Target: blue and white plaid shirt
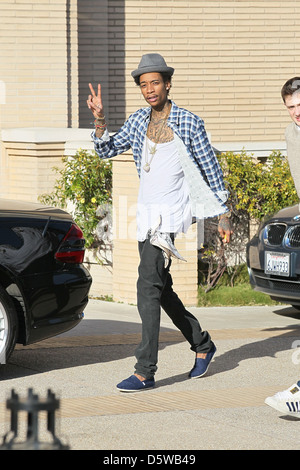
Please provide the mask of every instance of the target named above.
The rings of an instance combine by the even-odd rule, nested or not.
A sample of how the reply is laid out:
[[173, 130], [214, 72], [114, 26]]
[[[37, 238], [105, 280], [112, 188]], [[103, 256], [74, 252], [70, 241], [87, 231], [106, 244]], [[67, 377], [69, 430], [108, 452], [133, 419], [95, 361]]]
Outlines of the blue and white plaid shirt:
[[[220, 202], [223, 208], [222, 213], [228, 210], [223, 204], [227, 199], [227, 192], [224, 184], [222, 171], [206, 133], [203, 120], [199, 117], [183, 108], [179, 108], [173, 101], [172, 106], [168, 119], [167, 124], [182, 141], [189, 157], [195, 165], [195, 169], [200, 173]], [[100, 139], [95, 136], [95, 132], [91, 133], [94, 141], [95, 150], [101, 159], [110, 158], [118, 155], [127, 151], [131, 148], [139, 177], [141, 170], [142, 150], [150, 118], [151, 111], [151, 107], [147, 107], [140, 109], [131, 115], [121, 128], [114, 135], [110, 136], [106, 130], [104, 134]]]

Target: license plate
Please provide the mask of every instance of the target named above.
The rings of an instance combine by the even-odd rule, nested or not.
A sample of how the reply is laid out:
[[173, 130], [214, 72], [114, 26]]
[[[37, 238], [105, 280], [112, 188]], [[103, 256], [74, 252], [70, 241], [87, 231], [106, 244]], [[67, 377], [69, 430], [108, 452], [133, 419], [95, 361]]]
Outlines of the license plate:
[[266, 252], [265, 255], [265, 273], [267, 274], [271, 274], [283, 276], [289, 276], [290, 274], [290, 256], [291, 255], [282, 253], [274, 252]]

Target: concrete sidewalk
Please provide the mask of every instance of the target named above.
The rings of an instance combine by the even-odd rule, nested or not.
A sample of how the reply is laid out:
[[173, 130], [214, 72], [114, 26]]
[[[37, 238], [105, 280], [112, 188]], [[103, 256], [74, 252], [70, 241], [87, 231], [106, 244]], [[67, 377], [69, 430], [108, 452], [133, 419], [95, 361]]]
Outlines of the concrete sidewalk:
[[[189, 308], [199, 320], [203, 329], [209, 330], [217, 347], [217, 352], [206, 377], [191, 381], [187, 376], [194, 361], [194, 355], [180, 333], [173, 326], [166, 315], [162, 313], [159, 361], [155, 389], [131, 394], [120, 393], [115, 387], [117, 383], [133, 373], [135, 347], [139, 343], [141, 327], [136, 307], [120, 304], [91, 300], [85, 312], [85, 319], [74, 329], [62, 335], [25, 348], [18, 345], [7, 365], [1, 367], [0, 400], [0, 437], [9, 429], [9, 415], [5, 408], [5, 401], [13, 387], [20, 396], [26, 396], [29, 387], [44, 398], [49, 387], [60, 399], [61, 407], [58, 420], [58, 436], [74, 450], [190, 450], [197, 450], [300, 449], [299, 431], [300, 421], [292, 417], [283, 416], [263, 403], [266, 397], [288, 387], [300, 378], [299, 362], [300, 358], [295, 347], [300, 345], [300, 313], [290, 306], [221, 308]], [[41, 439], [46, 436], [46, 431], [41, 429]]]

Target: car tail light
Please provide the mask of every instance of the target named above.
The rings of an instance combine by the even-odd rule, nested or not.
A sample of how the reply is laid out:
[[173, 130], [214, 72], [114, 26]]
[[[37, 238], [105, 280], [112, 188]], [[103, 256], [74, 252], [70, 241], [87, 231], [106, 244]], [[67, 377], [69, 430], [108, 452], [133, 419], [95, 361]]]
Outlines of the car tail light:
[[84, 246], [85, 242], [82, 230], [75, 224], [73, 224], [69, 230], [62, 241], [58, 250], [55, 255], [55, 259], [63, 263], [71, 263], [75, 264], [82, 263], [84, 259]]

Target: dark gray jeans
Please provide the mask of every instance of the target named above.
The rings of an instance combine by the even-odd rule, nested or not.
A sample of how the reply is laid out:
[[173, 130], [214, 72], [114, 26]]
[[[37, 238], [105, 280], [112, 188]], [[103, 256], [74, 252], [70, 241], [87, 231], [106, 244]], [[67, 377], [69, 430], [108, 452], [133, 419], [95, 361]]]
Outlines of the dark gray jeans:
[[172, 321], [181, 332], [190, 344], [193, 351], [205, 353], [211, 350], [213, 345], [209, 333], [202, 330], [198, 321], [191, 313], [187, 311], [179, 298], [172, 288], [172, 279], [169, 271], [170, 265], [165, 269], [164, 257], [161, 249], [152, 245], [148, 239], [143, 242], [139, 242], [140, 262], [138, 272], [139, 274], [137, 284], [137, 304], [142, 323], [142, 340], [135, 353], [137, 361], [135, 367], [136, 373], [148, 379], [153, 377], [157, 369], [161, 307], [162, 307]]

